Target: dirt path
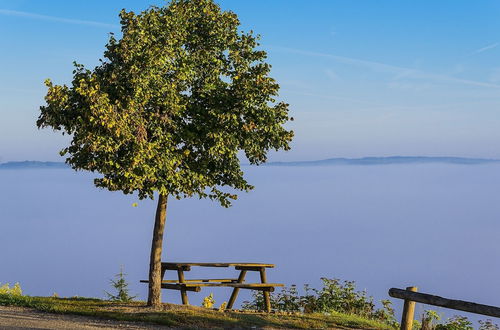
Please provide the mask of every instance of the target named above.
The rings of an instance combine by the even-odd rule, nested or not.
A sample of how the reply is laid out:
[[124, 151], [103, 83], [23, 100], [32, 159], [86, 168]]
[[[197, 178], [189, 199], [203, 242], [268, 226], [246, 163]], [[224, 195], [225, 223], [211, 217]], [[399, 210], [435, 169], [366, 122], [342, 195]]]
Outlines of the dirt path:
[[77, 330], [86, 329], [84, 330], [95, 329], [103, 330], [112, 329], [128, 329], [132, 330], [145, 329], [169, 329], [169, 328], [157, 325], [150, 325], [141, 323], [125, 322], [110, 320], [105, 320], [97, 318], [72, 315], [60, 315], [41, 312], [31, 309], [19, 307], [12, 307], [0, 306], [0, 329], [16, 330], [25, 329], [60, 329]]

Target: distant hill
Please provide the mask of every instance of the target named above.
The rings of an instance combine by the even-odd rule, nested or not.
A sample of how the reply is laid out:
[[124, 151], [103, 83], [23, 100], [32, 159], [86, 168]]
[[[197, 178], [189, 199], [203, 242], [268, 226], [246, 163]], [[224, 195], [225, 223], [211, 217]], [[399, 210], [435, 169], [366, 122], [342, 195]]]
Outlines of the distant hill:
[[[439, 157], [401, 156], [394, 156], [390, 157], [374, 157], [352, 158], [333, 158], [321, 160], [282, 162], [272, 162], [264, 164], [266, 166], [324, 166], [347, 165], [379, 165], [402, 164], [420, 164], [441, 163], [452, 164], [473, 165], [495, 163], [500, 163], [500, 159], [465, 158], [459, 157]], [[14, 161], [0, 164], [0, 169], [60, 169], [69, 168], [69, 166], [63, 162], [22, 161]]]
[[403, 156], [394, 156], [390, 157], [375, 157], [353, 158], [333, 158], [321, 160], [307, 161], [279, 162], [272, 162], [265, 164], [268, 166], [322, 166], [345, 165], [377, 165], [400, 164], [416, 164], [439, 163], [456, 164], [471, 165], [493, 163], [500, 163], [500, 160], [496, 159], [467, 158], [455, 157], [429, 157], [411, 156], [407, 157]]
[[0, 169], [50, 169], [65, 168], [69, 168], [69, 166], [63, 162], [52, 162], [32, 161], [13, 161], [0, 164]]

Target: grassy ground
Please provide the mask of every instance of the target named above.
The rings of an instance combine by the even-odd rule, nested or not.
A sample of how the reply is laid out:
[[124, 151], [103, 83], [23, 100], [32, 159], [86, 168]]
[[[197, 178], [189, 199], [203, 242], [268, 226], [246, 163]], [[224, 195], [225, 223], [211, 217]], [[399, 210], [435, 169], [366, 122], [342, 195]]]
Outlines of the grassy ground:
[[267, 328], [334, 328], [379, 329], [391, 329], [390, 327], [378, 322], [351, 315], [337, 314], [330, 315], [312, 314], [301, 315], [297, 314], [292, 315], [259, 313], [221, 312], [200, 307], [165, 304], [162, 310], [152, 310], [146, 307], [144, 302], [116, 303], [98, 299], [84, 298], [70, 298], [40, 297], [0, 295], [0, 305], [28, 307], [51, 313], [84, 315], [126, 321], [138, 321], [165, 325], [173, 327], [190, 328], [248, 328], [252, 327]]

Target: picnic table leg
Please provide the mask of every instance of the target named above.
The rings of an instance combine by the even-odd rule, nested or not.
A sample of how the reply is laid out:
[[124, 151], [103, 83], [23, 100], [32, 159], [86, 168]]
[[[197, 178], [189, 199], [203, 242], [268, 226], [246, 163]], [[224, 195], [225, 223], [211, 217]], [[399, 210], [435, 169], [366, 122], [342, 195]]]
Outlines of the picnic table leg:
[[[234, 288], [226, 308], [228, 310], [232, 309], [234, 303], [236, 299], [240, 289], [238, 288]], [[247, 270], [241, 270], [240, 274], [238, 278], [237, 283], [243, 283], [244, 281], [245, 276], [247, 272]]]
[[[265, 290], [263, 292], [265, 307], [267, 312], [271, 312], [270, 293], [269, 291]], [[262, 283], [267, 283], [266, 273], [265, 272], [265, 268], [261, 268], [260, 271], [261, 284]]]
[[[181, 289], [181, 297], [183, 305], [189, 305], [187, 293], [185, 289]], [[179, 283], [184, 283], [185, 281], [183, 270], [184, 269], [177, 269]]]
[[164, 278], [164, 274], [165, 275], [167, 269], [166, 268], [162, 266], [161, 273], [161, 280], [165, 279]]

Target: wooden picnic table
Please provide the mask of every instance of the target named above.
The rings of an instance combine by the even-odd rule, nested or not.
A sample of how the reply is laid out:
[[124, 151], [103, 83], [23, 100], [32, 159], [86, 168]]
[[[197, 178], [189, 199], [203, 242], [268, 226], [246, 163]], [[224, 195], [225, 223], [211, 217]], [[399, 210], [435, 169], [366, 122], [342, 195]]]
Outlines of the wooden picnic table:
[[[284, 284], [274, 283], [267, 283], [266, 272], [266, 268], [274, 268], [275, 264], [255, 263], [205, 263], [163, 262], [161, 272], [162, 283], [160, 287], [167, 289], [180, 290], [182, 302], [185, 306], [189, 304], [188, 300], [187, 291], [192, 291], [199, 292], [202, 287], [232, 287], [233, 291], [227, 304], [226, 309], [230, 310], [233, 306], [240, 289], [262, 290], [266, 309], [269, 313], [271, 311], [270, 296], [270, 292], [273, 292], [275, 287], [282, 287]], [[206, 279], [185, 279], [184, 274], [185, 271], [190, 271], [192, 267], [233, 267], [240, 272], [238, 278]], [[260, 275], [260, 283], [245, 283], [245, 277], [248, 271], [257, 271]], [[178, 280], [163, 280], [167, 270], [177, 271]], [[144, 283], [148, 283], [148, 280], [140, 280]]]

